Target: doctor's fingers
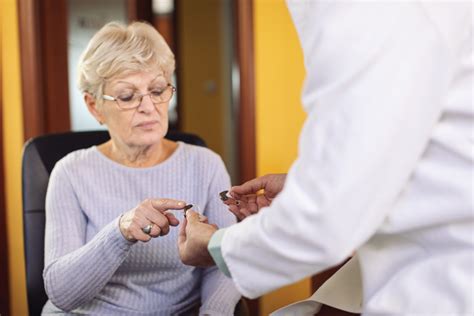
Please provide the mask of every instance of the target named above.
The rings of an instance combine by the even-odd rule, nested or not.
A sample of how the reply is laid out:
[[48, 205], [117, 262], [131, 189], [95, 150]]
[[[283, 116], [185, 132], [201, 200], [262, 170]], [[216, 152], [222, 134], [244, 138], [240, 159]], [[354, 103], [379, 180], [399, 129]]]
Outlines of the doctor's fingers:
[[251, 214], [252, 216], [252, 212], [250, 212], [250, 210], [246, 207], [244, 207], [240, 209], [240, 213], [244, 215], [246, 217], [250, 216]]
[[246, 213], [249, 214], [247, 215], [241, 211], [243, 209], [239, 206], [235, 205], [230, 205], [228, 208], [240, 221], [246, 218], [250, 213]]
[[[264, 194], [257, 195], [253, 194], [251, 195], [241, 196], [241, 200], [235, 201], [229, 203], [225, 203], [230, 207], [233, 204], [238, 207], [240, 213], [244, 214], [246, 216], [253, 214], [258, 213], [261, 208], [271, 205], [271, 200], [267, 199]], [[231, 208], [235, 210], [237, 208], [233, 207]]]
[[268, 174], [249, 181], [239, 186], [232, 187], [230, 191], [230, 195], [237, 199], [243, 195], [254, 194], [258, 194], [260, 190], [264, 191], [266, 196], [273, 198], [279, 194], [283, 188], [286, 180], [286, 174]]
[[242, 220], [243, 218], [243, 217], [240, 212], [238, 207], [235, 205], [229, 205], [228, 208], [228, 210], [236, 216], [238, 220]]
[[247, 201], [247, 203], [243, 203], [240, 211], [248, 216], [253, 214], [258, 213], [259, 207], [259, 206], [257, 203], [257, 197], [256, 195], [252, 195], [254, 196], [248, 198]]
[[240, 198], [229, 198], [225, 201], [223, 201], [223, 203], [229, 206], [232, 205], [236, 205], [242, 207], [243, 207], [248, 203], [256, 200], [257, 195], [253, 194], [249, 194], [251, 195], [243, 195], [238, 197]]
[[256, 203], [258, 207], [258, 210], [262, 209], [261, 208], [269, 206], [271, 204], [271, 200], [267, 198], [264, 194], [260, 194], [262, 195], [258, 195], [256, 199]]
[[239, 196], [251, 194], [255, 194], [260, 190], [265, 188], [265, 184], [266, 184], [264, 176], [263, 176], [248, 181], [242, 184], [237, 186], [233, 186], [230, 191], [230, 194], [236, 198], [240, 197]]

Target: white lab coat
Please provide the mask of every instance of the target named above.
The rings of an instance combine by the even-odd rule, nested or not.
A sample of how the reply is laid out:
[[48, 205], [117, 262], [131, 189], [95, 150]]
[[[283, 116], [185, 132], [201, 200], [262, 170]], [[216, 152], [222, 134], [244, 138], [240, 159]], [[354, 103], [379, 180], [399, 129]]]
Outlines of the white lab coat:
[[472, 42], [473, 38], [472, 5], [471, 1], [391, 1], [350, 2], [346, 1], [289, 0], [289, 5], [304, 52], [307, 75], [303, 96], [303, 103], [308, 116], [301, 133], [298, 157], [290, 169], [284, 189], [268, 208], [227, 229], [223, 237], [221, 247], [223, 257], [238, 288], [245, 296], [255, 297], [314, 274], [338, 263], [356, 251], [360, 263], [363, 288], [363, 310], [365, 315], [457, 315], [473, 315], [474, 249], [473, 170], [474, 155], [473, 64]]

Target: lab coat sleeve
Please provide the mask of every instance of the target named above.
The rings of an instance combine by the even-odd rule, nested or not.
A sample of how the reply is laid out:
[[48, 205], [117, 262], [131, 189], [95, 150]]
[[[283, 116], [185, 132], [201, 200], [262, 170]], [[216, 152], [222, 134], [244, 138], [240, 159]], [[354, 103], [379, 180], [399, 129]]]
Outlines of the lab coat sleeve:
[[292, 8], [292, 14], [298, 13], [302, 18], [295, 21], [304, 52], [307, 71], [303, 102], [308, 115], [300, 136], [298, 157], [291, 167], [283, 190], [269, 207], [226, 230], [221, 243], [222, 256], [238, 289], [244, 296], [253, 298], [321, 271], [342, 261], [371, 237], [386, 218], [428, 144], [433, 127], [442, 114], [442, 96], [448, 86], [450, 55], [441, 35], [419, 5], [408, 3], [396, 6], [385, 3], [363, 3], [301, 1]]

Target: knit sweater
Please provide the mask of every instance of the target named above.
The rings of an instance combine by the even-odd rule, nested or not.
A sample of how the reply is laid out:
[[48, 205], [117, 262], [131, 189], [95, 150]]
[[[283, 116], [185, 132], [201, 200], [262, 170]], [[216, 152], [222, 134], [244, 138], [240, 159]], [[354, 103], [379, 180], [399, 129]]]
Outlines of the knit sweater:
[[[73, 152], [58, 162], [52, 172], [48, 188], [46, 202], [45, 266], [43, 276], [49, 300], [43, 309], [43, 314], [61, 313], [65, 312], [102, 315], [122, 314], [159, 315], [187, 315], [200, 306], [200, 315], [232, 315], [235, 306], [240, 297], [231, 280], [226, 277], [215, 267], [203, 269], [184, 265], [180, 260], [177, 245], [178, 227], [171, 227], [168, 235], [152, 239], [148, 243], [127, 241], [121, 234], [118, 223], [121, 215], [147, 198], [169, 198], [183, 200], [198, 207], [210, 222], [222, 227], [234, 224], [235, 218], [219, 200], [218, 193], [230, 187], [229, 176], [220, 157], [208, 149], [179, 142], [176, 150], [167, 160], [155, 166], [147, 168], [132, 168], [114, 162], [101, 153], [95, 146]], [[182, 224], [183, 211], [173, 211]]]

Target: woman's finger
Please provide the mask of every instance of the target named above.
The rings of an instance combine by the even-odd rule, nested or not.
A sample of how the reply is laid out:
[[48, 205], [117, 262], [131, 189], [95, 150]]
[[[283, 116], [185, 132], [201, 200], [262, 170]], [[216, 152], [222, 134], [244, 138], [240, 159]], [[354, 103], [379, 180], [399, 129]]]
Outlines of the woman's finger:
[[164, 236], [168, 234], [170, 229], [168, 224], [167, 226], [166, 224], [166, 226], [161, 228], [160, 236]]
[[161, 212], [164, 212], [171, 209], [182, 209], [187, 204], [183, 201], [171, 199], [166, 199], [162, 198], [164, 199], [150, 199], [151, 206], [155, 209]]
[[144, 242], [148, 242], [152, 237], [149, 235], [144, 233], [142, 229], [143, 227], [140, 226], [134, 222], [130, 225], [130, 230], [132, 237], [136, 240], [138, 240]]
[[162, 233], [162, 231], [160, 227], [154, 224], [151, 224], [152, 227], [150, 233], [148, 235], [152, 236], [151, 237], [155, 238], [161, 235]]
[[174, 226], [178, 226], [180, 222], [179, 221], [175, 216], [174, 214], [169, 212], [165, 212], [164, 214], [167, 218], [169, 223], [169, 225]]
[[157, 225], [160, 229], [162, 234], [169, 231], [169, 222], [168, 218], [165, 214], [160, 211], [157, 211], [152, 205], [152, 204], [151, 200], [147, 200], [140, 206], [142, 206], [140, 210], [148, 221], [149, 221], [153, 224]]

